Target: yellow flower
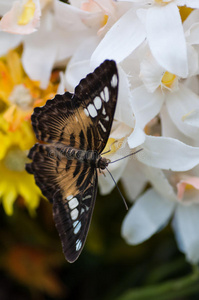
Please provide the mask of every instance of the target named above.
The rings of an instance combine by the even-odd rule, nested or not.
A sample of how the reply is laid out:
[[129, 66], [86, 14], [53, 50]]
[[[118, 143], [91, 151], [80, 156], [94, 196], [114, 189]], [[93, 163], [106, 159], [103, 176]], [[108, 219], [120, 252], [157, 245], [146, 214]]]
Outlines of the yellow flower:
[[25, 170], [25, 165], [28, 161], [27, 156], [28, 149], [35, 143], [35, 138], [32, 130], [29, 123], [23, 122], [20, 129], [13, 132], [0, 132], [0, 135], [3, 139], [2, 146], [0, 152], [0, 171], [1, 175], [0, 182], [0, 196], [5, 212], [10, 216], [13, 212], [13, 205], [16, 199], [21, 196], [31, 215], [33, 215], [38, 205], [41, 194], [39, 188], [35, 184], [34, 177], [28, 174]]
[[38, 206], [41, 193], [35, 182], [34, 177], [25, 171], [25, 165], [28, 161], [27, 156], [29, 149], [33, 146], [36, 141], [34, 133], [30, 121], [30, 117], [35, 106], [40, 106], [45, 104], [46, 100], [53, 98], [57, 91], [58, 85], [59, 71], [53, 72], [48, 86], [46, 90], [42, 90], [39, 86], [39, 82], [31, 80], [25, 73], [22, 67], [21, 60], [21, 48], [9, 51], [6, 56], [0, 58], [0, 139], [1, 143], [0, 152], [0, 199], [7, 214], [10, 215], [13, 213], [13, 204], [19, 197], [27, 208], [32, 216]]
[[39, 86], [41, 82], [31, 80], [25, 73], [21, 64], [20, 51], [18, 50], [10, 50], [5, 57], [0, 58], [0, 113], [2, 113], [4, 119], [8, 122], [9, 126], [8, 130], [13, 131], [17, 130], [21, 125], [24, 120], [29, 120], [32, 113], [33, 108], [36, 106], [40, 106], [45, 104], [46, 100], [53, 98], [56, 93], [58, 86], [58, 72], [54, 72], [50, 82], [46, 90], [42, 90]]

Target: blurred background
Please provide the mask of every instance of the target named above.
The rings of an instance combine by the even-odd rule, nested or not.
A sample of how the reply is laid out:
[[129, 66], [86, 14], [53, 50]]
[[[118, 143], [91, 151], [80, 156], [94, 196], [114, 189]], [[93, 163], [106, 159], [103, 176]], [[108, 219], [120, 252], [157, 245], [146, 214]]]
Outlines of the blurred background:
[[66, 299], [108, 299], [160, 299], [198, 299], [199, 293], [199, 288], [197, 276], [185, 260], [183, 255], [178, 251], [170, 226], [143, 244], [134, 247], [126, 245], [120, 234], [121, 223], [126, 213], [123, 202], [115, 189], [111, 194], [104, 197], [98, 195], [91, 225], [85, 248], [77, 261], [72, 264], [66, 262], [61, 248], [61, 244], [52, 219], [52, 207], [46, 200], [42, 199], [34, 217], [31, 217], [24, 205], [23, 199], [19, 197], [14, 205], [14, 212], [12, 216], [7, 216], [1, 206], [0, 213], [0, 299], [5, 300], [15, 299], [19, 300], [32, 299], [43, 300]]

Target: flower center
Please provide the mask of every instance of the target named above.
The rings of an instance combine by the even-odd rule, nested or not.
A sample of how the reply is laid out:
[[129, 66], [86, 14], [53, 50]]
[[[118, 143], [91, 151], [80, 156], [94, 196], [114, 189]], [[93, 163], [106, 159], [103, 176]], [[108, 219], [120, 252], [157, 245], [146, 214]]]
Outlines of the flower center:
[[197, 190], [199, 190], [199, 177], [196, 177], [192, 176], [194, 177], [188, 177], [179, 181], [176, 186], [177, 186], [177, 196], [179, 200], [182, 200], [186, 191]]
[[18, 106], [23, 110], [27, 110], [30, 109], [33, 103], [32, 95], [30, 93], [29, 89], [24, 86], [23, 84], [19, 84], [14, 87], [12, 92], [9, 98], [9, 99], [12, 103], [17, 105]]
[[112, 154], [116, 152], [117, 150], [121, 148], [122, 144], [122, 140], [124, 139], [120, 139], [119, 141], [114, 139], [115, 138], [109, 138], [107, 142], [106, 147], [104, 149], [103, 153], [108, 152], [106, 155], [108, 154]]
[[101, 27], [104, 27], [106, 24], [108, 20], [109, 16], [106, 14], [105, 13], [101, 22]]
[[6, 168], [12, 171], [21, 172], [19, 171], [24, 171], [25, 167], [25, 163], [27, 162], [27, 158], [25, 152], [24, 152], [17, 147], [16, 146], [11, 148], [10, 148], [7, 153], [3, 161]]
[[36, 7], [35, 2], [34, 4], [33, 0], [29, 0], [23, 5], [23, 9], [21, 14], [18, 19], [18, 25], [26, 25], [33, 19]]
[[162, 82], [162, 85], [168, 88], [172, 88], [176, 78], [176, 75], [173, 74], [167, 71], [166, 71], [162, 77], [161, 84]]
[[174, 0], [155, 0], [156, 3], [159, 4], [165, 5], [173, 1]]

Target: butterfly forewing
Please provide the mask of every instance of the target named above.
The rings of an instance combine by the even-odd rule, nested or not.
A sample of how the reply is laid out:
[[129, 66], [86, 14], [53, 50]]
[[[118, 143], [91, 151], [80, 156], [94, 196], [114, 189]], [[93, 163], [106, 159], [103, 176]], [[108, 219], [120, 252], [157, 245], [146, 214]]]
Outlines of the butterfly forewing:
[[45, 106], [35, 108], [31, 120], [37, 138], [47, 144], [36, 143], [30, 151], [29, 157], [33, 161], [26, 166], [27, 171], [35, 176], [35, 180], [42, 192], [53, 204], [53, 217], [62, 242], [63, 251], [67, 260], [71, 262], [75, 261], [81, 252], [88, 232], [96, 197], [97, 189], [97, 168], [94, 157], [91, 163], [88, 158], [93, 156], [96, 151], [97, 154], [96, 159], [103, 150], [108, 139], [112, 123], [117, 99], [118, 87], [118, 76], [115, 62], [107, 60], [85, 78], [80, 81], [73, 95], [67, 92], [63, 95], [56, 95], [53, 100], [48, 100]]
[[91, 149], [94, 149], [101, 153], [105, 146], [107, 142], [110, 132], [113, 120], [116, 105], [118, 90], [118, 75], [115, 63], [107, 60], [96, 69], [93, 73], [89, 74], [86, 78], [81, 80], [79, 84], [75, 89], [74, 98], [77, 103], [81, 102], [81, 109], [78, 109], [82, 117], [84, 125], [86, 123], [86, 134], [88, 140], [93, 140], [91, 144]]

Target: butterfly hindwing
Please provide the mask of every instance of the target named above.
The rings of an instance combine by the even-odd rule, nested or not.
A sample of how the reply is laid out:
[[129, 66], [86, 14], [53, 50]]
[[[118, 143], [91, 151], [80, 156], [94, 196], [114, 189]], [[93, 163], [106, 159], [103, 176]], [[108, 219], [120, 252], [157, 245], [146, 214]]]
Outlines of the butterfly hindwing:
[[74, 262], [79, 256], [84, 246], [90, 224], [95, 202], [97, 189], [97, 173], [96, 169], [91, 169], [90, 172], [89, 180], [86, 181], [83, 189], [73, 195], [68, 195], [65, 201], [61, 198], [56, 197], [56, 201], [53, 202], [53, 216], [62, 244], [63, 251], [67, 260], [70, 262]]
[[33, 159], [33, 163], [27, 165], [26, 167], [28, 172], [34, 174], [37, 185], [39, 186], [43, 193], [53, 204], [53, 215], [56, 226], [61, 239], [64, 253], [67, 260], [71, 262], [77, 259], [83, 247], [88, 231], [96, 197], [97, 185], [97, 173], [96, 168], [91, 167], [84, 163], [80, 163], [75, 160], [68, 160], [64, 152], [59, 148], [55, 148], [51, 145], [43, 145], [38, 143], [30, 150], [29, 158]]
[[29, 173], [34, 174], [35, 180], [43, 193], [53, 205], [53, 217], [62, 242], [63, 251], [67, 260], [71, 262], [75, 261], [81, 252], [86, 239], [91, 219], [96, 197], [97, 189], [97, 169], [94, 158], [92, 163], [87, 159], [97, 152], [97, 157], [103, 151], [109, 136], [113, 120], [117, 98], [118, 88], [118, 76], [115, 62], [106, 60], [90, 74], [80, 81], [73, 94], [67, 92], [63, 95], [56, 95], [53, 100], [48, 100], [44, 106], [35, 108], [31, 120], [37, 139], [44, 142], [35, 144], [30, 151], [29, 158], [33, 161], [27, 165], [26, 169]]

